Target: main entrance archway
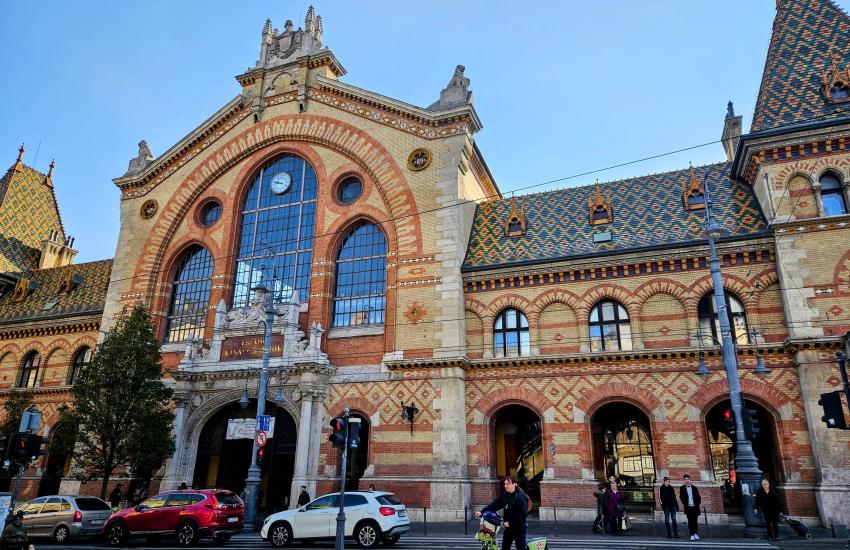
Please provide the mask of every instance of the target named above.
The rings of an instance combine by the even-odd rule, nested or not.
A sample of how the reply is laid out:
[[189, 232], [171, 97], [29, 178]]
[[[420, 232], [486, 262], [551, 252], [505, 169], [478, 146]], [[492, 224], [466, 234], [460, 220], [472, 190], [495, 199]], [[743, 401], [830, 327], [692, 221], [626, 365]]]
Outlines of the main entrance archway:
[[[705, 416], [705, 423], [708, 434], [709, 449], [715, 481], [720, 485], [724, 506], [724, 511], [728, 513], [741, 513], [741, 487], [736, 477], [734, 462], [736, 453], [734, 432], [730, 431], [724, 418], [724, 413], [731, 410], [731, 401], [725, 400], [714, 405]], [[758, 435], [751, 441], [754, 453], [758, 461], [759, 470], [775, 485], [781, 481], [781, 472], [778, 449], [775, 442], [773, 417], [760, 404], [744, 399], [744, 407], [756, 411], [755, 418], [760, 429]]]
[[514, 476], [522, 488], [536, 504], [540, 502], [540, 485], [545, 467], [542, 443], [542, 423], [540, 417], [529, 408], [519, 405], [508, 405], [499, 411], [494, 418], [493, 427], [495, 450], [495, 471], [497, 476], [502, 477], [509, 475]]
[[654, 501], [654, 493], [655, 471], [650, 422], [646, 414], [635, 406], [624, 402], [616, 402], [602, 406], [593, 416], [591, 422], [592, 443], [595, 473], [598, 480], [605, 480], [612, 475], [617, 476], [621, 488], [628, 503], [639, 506], [650, 506]]
[[[218, 487], [240, 492], [244, 489], [253, 445], [252, 439], [228, 437], [228, 425], [231, 420], [256, 418], [256, 400], [252, 399], [250, 405], [244, 409], [236, 402], [223, 408], [210, 418], [201, 430], [193, 478], [193, 487]], [[262, 480], [258, 495], [258, 509], [269, 513], [287, 508], [294, 469], [297, 434], [295, 422], [289, 413], [272, 402], [266, 402], [266, 413], [275, 419], [273, 436], [269, 438], [266, 446], [268, 450], [266, 463], [262, 467]]]

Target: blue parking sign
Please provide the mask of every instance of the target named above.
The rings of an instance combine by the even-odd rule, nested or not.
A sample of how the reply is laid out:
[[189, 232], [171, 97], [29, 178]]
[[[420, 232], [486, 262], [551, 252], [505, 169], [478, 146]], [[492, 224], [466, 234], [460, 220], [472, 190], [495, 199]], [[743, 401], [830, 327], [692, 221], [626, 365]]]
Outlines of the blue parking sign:
[[270, 431], [270, 415], [262, 415], [258, 417], [258, 421], [257, 432], [266, 432]]

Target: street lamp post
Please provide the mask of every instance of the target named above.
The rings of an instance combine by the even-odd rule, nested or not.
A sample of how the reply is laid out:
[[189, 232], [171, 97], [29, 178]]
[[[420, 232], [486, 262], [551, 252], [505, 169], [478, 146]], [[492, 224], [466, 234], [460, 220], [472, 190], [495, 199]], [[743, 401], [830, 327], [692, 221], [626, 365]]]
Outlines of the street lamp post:
[[736, 433], [736, 447], [735, 470], [737, 478], [741, 482], [743, 511], [746, 525], [744, 535], [750, 537], [761, 537], [767, 533], [763, 523], [754, 512], [755, 493], [760, 485], [762, 475], [750, 441], [746, 437], [743, 421], [743, 403], [735, 347], [732, 337], [721, 273], [721, 263], [716, 253], [715, 240], [720, 237], [722, 229], [712, 216], [709, 192], [709, 183], [707, 178], [704, 183], [705, 190], [706, 224], [705, 230], [709, 248], [709, 264], [714, 293], [715, 307], [720, 327], [723, 363], [726, 373], [732, 410], [734, 414]]
[[260, 417], [265, 414], [265, 398], [267, 391], [269, 372], [269, 366], [273, 325], [276, 312], [271, 300], [270, 290], [261, 283], [252, 289], [258, 295], [260, 303], [264, 306], [266, 317], [264, 331], [264, 343], [256, 412], [255, 435], [252, 445], [251, 461], [246, 480], [246, 500], [244, 530], [250, 532], [255, 530], [257, 507], [257, 494], [261, 481], [261, 470], [257, 463], [257, 454], [259, 449], [256, 436], [260, 421]]

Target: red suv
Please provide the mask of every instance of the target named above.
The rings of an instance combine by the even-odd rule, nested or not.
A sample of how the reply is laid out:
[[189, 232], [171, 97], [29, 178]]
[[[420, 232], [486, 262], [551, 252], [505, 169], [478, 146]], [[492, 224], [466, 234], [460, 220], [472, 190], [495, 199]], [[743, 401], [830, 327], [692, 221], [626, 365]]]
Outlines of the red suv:
[[200, 538], [211, 538], [214, 544], [225, 544], [233, 534], [242, 531], [244, 518], [244, 502], [231, 491], [215, 489], [217, 490], [179, 490], [162, 493], [148, 499], [133, 508], [127, 508], [114, 513], [105, 523], [103, 531], [110, 546], [120, 546], [130, 537], [144, 537], [155, 539], [162, 535], [175, 535], [178, 545], [185, 547], [193, 546]]

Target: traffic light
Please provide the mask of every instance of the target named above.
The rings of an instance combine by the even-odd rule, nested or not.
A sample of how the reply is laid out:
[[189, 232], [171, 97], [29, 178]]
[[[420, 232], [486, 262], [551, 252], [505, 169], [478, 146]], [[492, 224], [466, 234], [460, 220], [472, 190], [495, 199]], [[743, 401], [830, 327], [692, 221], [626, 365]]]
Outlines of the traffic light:
[[44, 437], [27, 432], [18, 432], [13, 435], [8, 445], [9, 451], [9, 459], [20, 464], [27, 464], [31, 461], [47, 453], [47, 452], [41, 449]]
[[353, 417], [349, 419], [349, 447], [353, 449], [358, 448], [360, 442], [359, 433], [361, 426], [361, 418]]
[[728, 435], [733, 436], [736, 434], [736, 429], [735, 418], [732, 409], [725, 409], [722, 414], [724, 426], [725, 430]]
[[845, 429], [848, 427], [845, 419], [841, 398], [841, 391], [822, 393], [817, 403], [822, 406], [824, 413], [821, 420], [825, 422], [828, 428]]
[[333, 445], [334, 447], [342, 449], [346, 447], [346, 419], [341, 417], [339, 418], [335, 418], [330, 421], [330, 424], [333, 429], [333, 433], [330, 435], [329, 440]]
[[746, 407], [742, 407], [742, 418], [745, 430], [745, 437], [751, 442], [760, 435], [761, 429], [760, 424], [761, 420], [758, 416], [758, 411], [755, 409], [751, 409]]
[[257, 466], [261, 467], [264, 465], [266, 452], [265, 447], [260, 447], [257, 451], [256, 462]]
[[1, 462], [4, 457], [5, 459], [7, 449], [8, 437], [6, 436], [0, 436], [0, 460]]

